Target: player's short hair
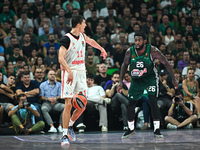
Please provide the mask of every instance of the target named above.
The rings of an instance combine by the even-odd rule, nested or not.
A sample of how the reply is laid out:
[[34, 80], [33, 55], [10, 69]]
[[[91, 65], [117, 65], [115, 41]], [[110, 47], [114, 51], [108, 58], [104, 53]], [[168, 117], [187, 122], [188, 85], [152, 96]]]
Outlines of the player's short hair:
[[138, 31], [140, 32], [136, 32], [134, 36], [134, 38], [137, 36], [141, 36], [143, 40], [146, 40], [146, 34], [142, 31]]
[[84, 19], [83, 16], [79, 15], [73, 15], [72, 18], [72, 28], [75, 28], [79, 22], [80, 25]]

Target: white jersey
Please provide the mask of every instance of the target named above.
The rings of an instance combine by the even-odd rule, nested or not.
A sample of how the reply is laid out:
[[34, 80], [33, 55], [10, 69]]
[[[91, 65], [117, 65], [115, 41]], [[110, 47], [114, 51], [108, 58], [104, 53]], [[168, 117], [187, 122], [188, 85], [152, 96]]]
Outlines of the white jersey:
[[74, 38], [70, 33], [68, 33], [64, 36], [68, 36], [70, 40], [69, 48], [68, 49], [66, 55], [65, 60], [67, 64], [70, 68], [72, 70], [85, 70], [85, 52], [86, 44], [84, 36], [81, 32], [78, 39]]

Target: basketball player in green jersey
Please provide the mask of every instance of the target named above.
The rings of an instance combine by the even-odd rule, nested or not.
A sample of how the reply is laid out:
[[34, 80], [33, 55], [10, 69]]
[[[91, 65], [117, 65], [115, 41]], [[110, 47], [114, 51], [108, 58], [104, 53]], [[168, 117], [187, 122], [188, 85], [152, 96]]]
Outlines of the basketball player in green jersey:
[[157, 104], [157, 99], [159, 87], [158, 88], [159, 78], [158, 73], [156, 68], [155, 67], [155, 61], [153, 61], [157, 58], [161, 63], [163, 63], [166, 68], [170, 74], [172, 78], [172, 81], [175, 87], [178, 87], [178, 84], [173, 73], [173, 71], [169, 64], [167, 60], [157, 48], [151, 45], [147, 44], [146, 43], [146, 37], [145, 33], [141, 32], [139, 32], [134, 35], [135, 41], [135, 45], [134, 45], [127, 50], [125, 56], [123, 64], [122, 64], [119, 84], [117, 90], [119, 93], [123, 84], [124, 83], [122, 83], [124, 75], [127, 70], [128, 65], [130, 65], [129, 68], [130, 74], [132, 79], [131, 80], [131, 84], [128, 95], [129, 103], [127, 114], [128, 116], [128, 124], [129, 130], [124, 133], [122, 137], [123, 138], [128, 138], [135, 133], [134, 121], [135, 113], [135, 107], [137, 102], [141, 97], [143, 93], [144, 89], [147, 89], [151, 106], [151, 112], [153, 120], [154, 126], [154, 137], [157, 138], [163, 138], [163, 135], [161, 135], [160, 130], [160, 117], [159, 110]]

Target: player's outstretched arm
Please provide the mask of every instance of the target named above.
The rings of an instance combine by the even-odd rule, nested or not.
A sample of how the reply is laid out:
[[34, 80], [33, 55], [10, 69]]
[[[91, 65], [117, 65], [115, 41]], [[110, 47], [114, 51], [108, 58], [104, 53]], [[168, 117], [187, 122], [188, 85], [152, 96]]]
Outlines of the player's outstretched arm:
[[178, 87], [179, 86], [177, 80], [176, 80], [172, 69], [169, 63], [166, 58], [156, 47], [152, 46], [151, 49], [151, 54], [153, 59], [157, 58], [165, 67], [168, 71], [172, 78], [172, 81], [175, 87]]
[[86, 35], [84, 33], [84, 35], [86, 42], [87, 43], [92, 46], [100, 50], [101, 52], [101, 56], [104, 58], [102, 59], [106, 59], [107, 53], [104, 48], [99, 45], [96, 41], [90, 38]]

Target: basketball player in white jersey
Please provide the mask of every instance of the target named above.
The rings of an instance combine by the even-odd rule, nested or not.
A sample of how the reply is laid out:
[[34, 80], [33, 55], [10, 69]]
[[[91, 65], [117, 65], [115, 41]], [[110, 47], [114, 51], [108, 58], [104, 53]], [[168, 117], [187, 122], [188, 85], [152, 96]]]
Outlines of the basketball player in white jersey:
[[85, 20], [82, 16], [78, 15], [79, 16], [73, 16], [72, 19], [72, 29], [70, 33], [68, 33], [61, 39], [60, 44], [61, 46], [59, 50], [59, 61], [61, 65], [62, 72], [61, 77], [62, 86], [61, 91], [61, 98], [65, 98], [65, 106], [63, 114], [63, 135], [61, 143], [61, 145], [68, 145], [70, 144], [68, 139], [75, 141], [76, 137], [72, 127], [74, 123], [79, 117], [83, 112], [86, 109], [76, 109], [71, 116], [71, 107], [72, 109], [71, 99], [74, 95], [80, 92], [82, 92], [85, 96], [86, 94], [87, 85], [86, 81], [85, 58], [85, 53], [86, 43], [100, 50], [101, 52], [101, 57], [102, 55], [104, 60], [105, 59], [107, 55], [106, 51], [94, 40], [90, 38], [86, 35], [84, 34], [84, 30], [86, 26]]

